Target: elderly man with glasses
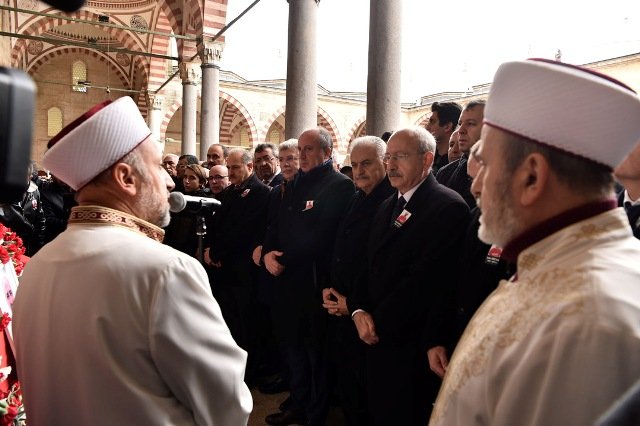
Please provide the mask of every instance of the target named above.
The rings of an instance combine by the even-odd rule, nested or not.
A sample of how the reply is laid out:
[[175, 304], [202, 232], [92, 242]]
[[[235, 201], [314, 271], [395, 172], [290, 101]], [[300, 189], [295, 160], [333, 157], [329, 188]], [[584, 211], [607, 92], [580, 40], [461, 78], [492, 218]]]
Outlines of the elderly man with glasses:
[[397, 190], [383, 202], [372, 222], [367, 251], [367, 273], [358, 283], [355, 296], [348, 299], [349, 311], [362, 341], [368, 345], [365, 352], [365, 380], [372, 424], [377, 425], [401, 424], [406, 425], [426, 424], [432, 403], [435, 399], [440, 381], [436, 375], [429, 372], [426, 363], [426, 338], [433, 306], [442, 302], [443, 290], [449, 285], [451, 269], [461, 246], [463, 233], [469, 221], [469, 208], [459, 194], [437, 183], [431, 171], [436, 145], [433, 136], [420, 126], [397, 130], [390, 138], [383, 158], [391, 185]]

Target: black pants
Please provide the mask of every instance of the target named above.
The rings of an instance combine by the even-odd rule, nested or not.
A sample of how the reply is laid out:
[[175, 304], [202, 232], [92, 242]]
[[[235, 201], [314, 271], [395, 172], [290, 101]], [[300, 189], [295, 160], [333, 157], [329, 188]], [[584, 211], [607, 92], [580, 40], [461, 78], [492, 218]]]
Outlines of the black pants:
[[292, 400], [291, 410], [307, 414], [308, 425], [325, 425], [329, 404], [328, 363], [323, 350], [302, 346], [293, 346], [289, 345], [286, 349], [290, 372], [290, 392]]

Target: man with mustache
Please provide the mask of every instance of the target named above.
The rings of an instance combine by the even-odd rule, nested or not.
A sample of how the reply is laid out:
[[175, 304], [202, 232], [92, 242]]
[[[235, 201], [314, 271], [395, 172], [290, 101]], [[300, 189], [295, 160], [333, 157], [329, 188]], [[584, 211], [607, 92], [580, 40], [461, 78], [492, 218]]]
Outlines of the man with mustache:
[[365, 352], [366, 378], [369, 408], [373, 425], [424, 425], [427, 421], [432, 403], [435, 399], [440, 379], [428, 370], [426, 363], [427, 345], [425, 338], [430, 326], [429, 317], [434, 304], [441, 303], [442, 293], [449, 284], [450, 274], [468, 221], [469, 209], [463, 199], [455, 192], [437, 183], [431, 171], [436, 145], [433, 136], [419, 126], [395, 131], [389, 140], [384, 158], [390, 183], [397, 190], [380, 207], [372, 223], [367, 249], [367, 274], [358, 284], [353, 302], [348, 302], [360, 339], [368, 345]]

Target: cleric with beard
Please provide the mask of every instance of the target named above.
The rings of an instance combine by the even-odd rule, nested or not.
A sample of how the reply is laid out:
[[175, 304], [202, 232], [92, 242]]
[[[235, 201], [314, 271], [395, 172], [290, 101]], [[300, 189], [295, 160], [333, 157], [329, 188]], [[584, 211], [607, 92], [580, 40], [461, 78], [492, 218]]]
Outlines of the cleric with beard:
[[31, 259], [24, 272], [14, 306], [14, 332], [17, 365], [29, 422], [42, 425], [135, 424], [161, 424], [171, 419], [172, 424], [246, 424], [252, 405], [251, 395], [243, 382], [246, 354], [233, 340], [211, 293], [206, 273], [196, 260], [161, 243], [169, 217], [168, 195], [174, 184], [163, 167], [160, 146], [151, 139], [149, 130], [131, 97], [124, 97], [97, 105], [65, 128], [50, 142], [42, 164], [77, 192], [78, 207], [73, 207], [67, 229]]
[[476, 313], [462, 336], [447, 370], [430, 425], [488, 424], [493, 425], [590, 425], [640, 377], [640, 261], [640, 242], [634, 239], [624, 210], [616, 207], [612, 171], [640, 140], [640, 101], [635, 92], [622, 83], [594, 71], [547, 60], [530, 60], [502, 64], [495, 75], [486, 106], [482, 134], [483, 144], [478, 156], [481, 167], [471, 187], [481, 210], [479, 237], [486, 243], [504, 247], [502, 257], [517, 265], [517, 272], [509, 281], [503, 280]]

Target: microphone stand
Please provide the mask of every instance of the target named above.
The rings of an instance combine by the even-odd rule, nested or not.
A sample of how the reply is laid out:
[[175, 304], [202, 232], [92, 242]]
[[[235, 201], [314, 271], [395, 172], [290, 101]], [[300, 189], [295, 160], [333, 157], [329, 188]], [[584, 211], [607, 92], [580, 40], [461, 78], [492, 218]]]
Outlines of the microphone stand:
[[204, 262], [204, 237], [206, 234], [206, 230], [207, 226], [206, 225], [205, 217], [201, 212], [196, 215], [196, 219], [197, 223], [196, 234], [198, 237], [198, 241], [197, 260], [204, 266], [206, 266]]

